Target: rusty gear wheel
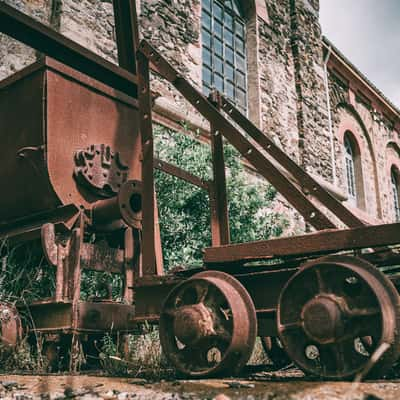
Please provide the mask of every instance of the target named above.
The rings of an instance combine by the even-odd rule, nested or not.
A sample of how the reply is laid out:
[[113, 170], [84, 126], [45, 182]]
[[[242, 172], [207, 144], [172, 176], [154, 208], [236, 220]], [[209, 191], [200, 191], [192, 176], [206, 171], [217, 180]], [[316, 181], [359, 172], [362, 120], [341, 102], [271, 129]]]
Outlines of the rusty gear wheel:
[[0, 302], [0, 342], [4, 345], [9, 346], [12, 348], [16, 346], [21, 338], [22, 333], [22, 329], [21, 320], [18, 312], [15, 306], [10, 303], [4, 302]]
[[281, 292], [277, 313], [277, 318], [279, 337], [286, 351], [293, 361], [304, 371], [324, 378], [337, 379], [350, 378], [363, 371], [375, 350], [385, 343], [391, 345], [388, 349], [372, 368], [368, 376], [380, 376], [398, 359], [400, 352], [400, 332], [399, 295], [390, 280], [371, 264], [357, 257], [334, 255], [314, 260], [306, 264], [290, 279]]
[[176, 369], [187, 376], [198, 377], [237, 373], [247, 362], [252, 354], [257, 332], [257, 321], [254, 305], [246, 289], [234, 278], [226, 273], [215, 271], [207, 271], [195, 275], [173, 289], [169, 294], [163, 306], [160, 317], [160, 339], [163, 350], [167, 358]]
[[272, 361], [273, 365], [276, 369], [281, 369], [286, 367], [292, 364], [291, 360], [285, 351], [278, 337], [262, 336], [264, 337], [260, 337], [261, 343], [264, 350], [270, 361]]

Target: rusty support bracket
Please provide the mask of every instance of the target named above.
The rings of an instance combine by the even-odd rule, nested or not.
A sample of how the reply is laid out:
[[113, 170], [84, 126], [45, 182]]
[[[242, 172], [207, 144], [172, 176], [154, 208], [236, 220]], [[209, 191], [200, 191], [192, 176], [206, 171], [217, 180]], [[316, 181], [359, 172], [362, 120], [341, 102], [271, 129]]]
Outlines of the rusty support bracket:
[[118, 53], [118, 64], [123, 68], [136, 75], [137, 68], [136, 63], [136, 52], [139, 42], [139, 35], [137, 19], [137, 14], [135, 0], [113, 0], [115, 24]]
[[154, 161], [154, 168], [155, 168], [168, 174], [174, 176], [187, 182], [204, 190], [209, 191], [210, 183], [176, 166], [165, 161], [155, 158]]
[[141, 54], [152, 62], [156, 70], [163, 76], [207, 119], [213, 123], [215, 129], [219, 130], [234, 147], [239, 151], [241, 155], [251, 163], [258, 171], [265, 178], [286, 198], [289, 203], [301, 213], [305, 220], [317, 229], [336, 228], [336, 225], [315, 206], [293, 183], [289, 181], [279, 169], [271, 162], [254, 146], [196, 89], [173, 68], [147, 41], [142, 40], [139, 49], [138, 55]]
[[152, 275], [156, 274], [155, 239], [155, 224], [154, 179], [153, 170], [154, 166], [153, 151], [152, 108], [152, 103], [150, 89], [149, 63], [146, 57], [138, 51], [137, 55], [139, 86], [139, 99], [140, 109], [139, 116], [143, 158], [142, 161], [142, 167], [143, 199], [142, 203], [143, 227], [143, 246], [142, 271], [143, 275]]
[[[229, 244], [230, 240], [229, 218], [228, 211], [228, 206], [226, 186], [226, 182], [225, 167], [223, 147], [223, 138], [221, 132], [217, 129], [212, 121], [210, 121], [211, 148], [212, 152], [213, 179], [212, 186], [210, 193], [211, 222], [212, 246], [217, 246]], [[210, 102], [213, 103], [218, 110], [220, 109], [220, 100], [217, 92], [212, 92], [209, 97]]]

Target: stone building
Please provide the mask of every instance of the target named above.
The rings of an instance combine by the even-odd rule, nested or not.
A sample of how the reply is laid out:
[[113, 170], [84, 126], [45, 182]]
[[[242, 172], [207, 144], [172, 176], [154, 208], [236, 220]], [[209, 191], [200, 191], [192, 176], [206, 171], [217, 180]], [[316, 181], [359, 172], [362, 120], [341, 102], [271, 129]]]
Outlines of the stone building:
[[[400, 111], [343, 55], [321, 33], [319, 22], [319, 0], [137, 0], [142, 35], [148, 39], [198, 87], [206, 93], [213, 87], [225, 92], [249, 118], [280, 145], [297, 162], [365, 221], [372, 223], [400, 220]], [[116, 61], [116, 50], [112, 0], [5, 0], [11, 5], [31, 15], [111, 61]], [[158, 94], [154, 108], [156, 121], [174, 129], [180, 129], [180, 121], [185, 120], [206, 135], [209, 126], [164, 82], [155, 78], [153, 88]], [[38, 56], [35, 52], [4, 36], [0, 36], [0, 79], [34, 61]], [[280, 210], [287, 207], [281, 202]]]

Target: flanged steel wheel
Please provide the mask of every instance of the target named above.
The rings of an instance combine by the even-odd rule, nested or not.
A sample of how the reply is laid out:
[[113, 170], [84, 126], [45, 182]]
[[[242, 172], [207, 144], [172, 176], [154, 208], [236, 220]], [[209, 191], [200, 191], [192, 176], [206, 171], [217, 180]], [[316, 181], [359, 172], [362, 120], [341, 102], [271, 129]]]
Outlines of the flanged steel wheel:
[[278, 337], [263, 336], [265, 337], [260, 337], [263, 348], [270, 361], [272, 361], [274, 368], [279, 369], [284, 368], [292, 364], [291, 360], [284, 349], [283, 346]]
[[195, 275], [173, 289], [168, 296], [163, 306], [160, 317], [160, 339], [163, 351], [170, 362], [177, 370], [186, 375], [193, 377], [211, 376], [236, 373], [246, 364], [252, 353], [257, 333], [257, 321], [254, 305], [246, 289], [233, 277], [225, 273], [217, 271], [207, 271]]
[[21, 338], [22, 333], [22, 329], [21, 320], [18, 312], [15, 306], [9, 303], [5, 302], [0, 302], [0, 343], [11, 347], [12, 348], [16, 346]]
[[283, 289], [279, 300], [277, 316], [278, 330], [281, 341], [290, 358], [302, 369], [306, 372], [326, 378], [337, 379], [350, 378], [363, 371], [373, 352], [385, 344], [391, 345], [371, 370], [369, 376], [382, 375], [398, 358], [400, 353], [399, 312], [399, 295], [391, 282], [381, 272], [368, 262], [355, 257], [334, 255], [314, 260], [308, 263], [290, 279]]

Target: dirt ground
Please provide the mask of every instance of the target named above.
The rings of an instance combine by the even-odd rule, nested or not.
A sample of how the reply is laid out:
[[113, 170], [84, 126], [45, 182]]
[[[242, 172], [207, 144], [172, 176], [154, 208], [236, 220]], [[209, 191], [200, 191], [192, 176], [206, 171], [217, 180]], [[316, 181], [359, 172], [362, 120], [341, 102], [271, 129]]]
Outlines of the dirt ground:
[[116, 400], [140, 399], [149, 400], [196, 400], [200, 399], [221, 400], [237, 399], [252, 400], [260, 399], [267, 400], [312, 400], [316, 399], [331, 400], [400, 400], [400, 381], [372, 381], [357, 385], [347, 382], [326, 382], [307, 380], [298, 371], [294, 370], [283, 373], [261, 372], [249, 375], [246, 379], [179, 380], [152, 382], [137, 378], [117, 378], [89, 375], [43, 375], [39, 376], [19, 375], [0, 375], [0, 399], [28, 400], [33, 399], [57, 399], [61, 400], [68, 399], [97, 400], [103, 399]]

